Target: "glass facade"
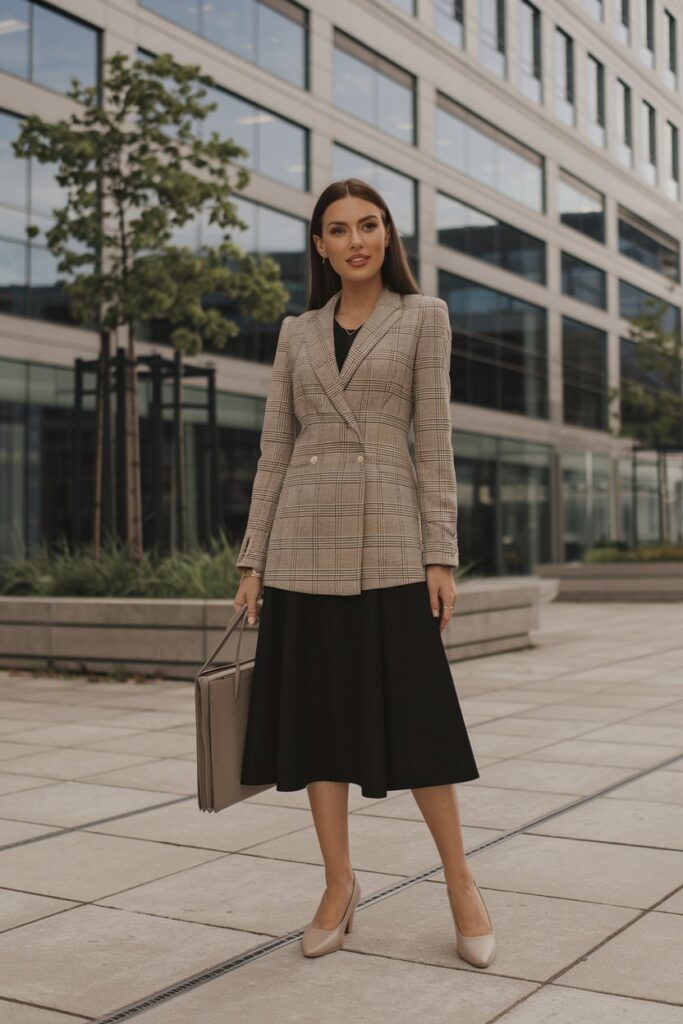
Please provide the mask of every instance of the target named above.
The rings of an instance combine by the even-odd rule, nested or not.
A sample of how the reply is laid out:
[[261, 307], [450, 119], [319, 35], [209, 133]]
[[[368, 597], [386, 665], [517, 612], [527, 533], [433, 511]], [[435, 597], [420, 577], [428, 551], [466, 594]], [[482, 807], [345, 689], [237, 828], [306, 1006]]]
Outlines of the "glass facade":
[[546, 247], [543, 241], [482, 211], [442, 193], [436, 193], [436, 213], [437, 239], [440, 244], [520, 275], [526, 279], [542, 284], [546, 282]]
[[573, 255], [563, 251], [561, 255], [561, 270], [562, 292], [579, 300], [603, 309], [607, 307], [606, 284], [606, 273], [599, 268], [584, 261]]
[[574, 229], [600, 242], [605, 242], [605, 204], [603, 195], [561, 168], [557, 179], [557, 200], [558, 212], [561, 223]]
[[519, 12], [520, 26], [520, 83], [523, 94], [534, 103], [541, 104], [543, 99], [542, 81], [541, 35], [540, 12], [538, 8], [526, 0], [520, 0]]
[[[52, 225], [52, 213], [63, 201], [63, 191], [56, 181], [53, 166], [40, 164], [34, 159], [27, 160], [15, 157], [12, 145], [18, 134], [20, 117], [0, 110], [0, 179], [3, 185], [0, 195], [0, 312], [17, 316], [29, 316], [56, 322], [71, 323], [73, 319], [63, 292], [55, 261], [46, 246], [45, 233]], [[34, 224], [40, 233], [29, 241], [25, 229]]]
[[568, 317], [562, 317], [563, 394], [564, 421], [569, 424], [601, 430], [608, 430], [607, 347], [607, 337], [605, 332], [588, 324], [580, 322]]
[[551, 558], [551, 466], [552, 454], [550, 446], [488, 435], [475, 434], [456, 430], [453, 438], [458, 486], [458, 529], [463, 561], [474, 573], [503, 575], [529, 573], [537, 562], [548, 562]]
[[614, 31], [616, 37], [622, 45], [630, 46], [630, 0], [614, 0]]
[[220, 88], [211, 88], [205, 100], [217, 103], [217, 107], [201, 124], [201, 132], [207, 139], [213, 130], [222, 138], [232, 137], [236, 143], [249, 151], [249, 156], [236, 162], [264, 176], [301, 191], [308, 190], [308, 131], [301, 126], [265, 108], [258, 106], [235, 94]]
[[664, 18], [663, 33], [666, 57], [665, 65], [662, 71], [664, 80], [670, 89], [676, 90], [678, 82], [678, 53], [677, 20], [670, 10], [665, 9], [663, 13]]
[[586, 127], [589, 139], [599, 146], [604, 147], [606, 143], [605, 117], [604, 78], [604, 65], [590, 54], [586, 55]]
[[680, 242], [675, 238], [665, 233], [619, 204], [618, 209], [618, 241], [620, 253], [675, 282], [680, 282]]
[[342, 32], [335, 30], [334, 46], [333, 97], [337, 106], [402, 141], [412, 145], [416, 142], [415, 106], [416, 81], [414, 76], [370, 50]]
[[667, 121], [665, 128], [665, 160], [664, 165], [665, 169], [664, 186], [667, 196], [677, 202], [681, 197], [679, 159], [679, 130], [672, 122]]
[[307, 64], [308, 24], [306, 9], [288, 0], [214, 0], [210, 3], [197, 3], [192, 0], [140, 0], [140, 5], [207, 39], [214, 44], [301, 88], [308, 88]]
[[438, 94], [436, 116], [436, 154], [439, 159], [497, 192], [538, 212], [544, 212], [544, 161], [542, 156], [442, 94]]
[[465, 45], [464, 20], [464, 0], [434, 0], [434, 28], [439, 37], [459, 49], [464, 49]]
[[[626, 319], [641, 317], [649, 312], [649, 306], [655, 301], [662, 301], [656, 296], [624, 280], [619, 280], [619, 314]], [[665, 311], [661, 321], [665, 330], [671, 332], [680, 330], [680, 309], [672, 304], [665, 302]]]
[[480, 44], [480, 59], [483, 66], [492, 73], [501, 78], [507, 78], [505, 0], [479, 0], [478, 4]]
[[576, 119], [575, 104], [574, 73], [574, 46], [573, 39], [560, 28], [556, 28], [554, 35], [553, 67], [555, 98], [555, 115], [562, 123], [573, 128]]
[[619, 78], [616, 82], [616, 115], [617, 137], [617, 155], [620, 162], [630, 169], [633, 165], [632, 108], [632, 95], [631, 88]]
[[447, 302], [451, 315], [453, 341], [452, 364], [452, 400], [535, 417], [548, 417], [547, 315], [545, 310], [515, 297], [458, 276], [439, 271], [439, 296]]
[[656, 130], [656, 112], [654, 107], [645, 100], [641, 100], [641, 157], [639, 168], [641, 174], [645, 181], [652, 185], [657, 185], [657, 153]]
[[609, 457], [590, 452], [566, 451], [561, 453], [561, 470], [563, 513], [563, 536], [564, 560], [569, 561], [579, 560], [585, 550], [613, 539], [611, 534], [609, 513], [611, 497], [611, 465]]
[[97, 86], [99, 79], [99, 31], [87, 24], [40, 3], [26, 0], [3, 0], [0, 10], [0, 69], [57, 92], [67, 94], [71, 87], [71, 77], [77, 78], [83, 87]]
[[[237, 216], [249, 226], [245, 231], [236, 230], [231, 239], [245, 251], [256, 257], [269, 256], [279, 264], [280, 278], [290, 297], [284, 315], [300, 315], [307, 307], [306, 266], [307, 225], [303, 219], [291, 216], [239, 196], [233, 196], [232, 201], [236, 207]], [[240, 332], [223, 352], [227, 355], [253, 361], [272, 363], [279, 333], [280, 322], [263, 323], [240, 311], [237, 302], [217, 296], [206, 296], [205, 304], [217, 307], [238, 324]], [[173, 243], [198, 248], [202, 245], [218, 245], [222, 241], [219, 229], [208, 222], [207, 214], [176, 231]], [[138, 326], [141, 339], [169, 344], [171, 327], [167, 321], [149, 321]], [[209, 343], [206, 350], [215, 351]]]

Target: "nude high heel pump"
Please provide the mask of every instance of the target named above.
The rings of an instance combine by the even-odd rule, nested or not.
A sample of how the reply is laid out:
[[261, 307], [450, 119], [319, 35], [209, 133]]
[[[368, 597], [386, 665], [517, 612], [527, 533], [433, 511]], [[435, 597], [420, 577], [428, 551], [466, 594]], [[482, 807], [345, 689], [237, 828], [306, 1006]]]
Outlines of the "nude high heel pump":
[[456, 951], [461, 958], [472, 965], [481, 968], [488, 967], [493, 961], [495, 957], [495, 941], [494, 932], [488, 910], [476, 882], [474, 882], [487, 914], [490, 930], [480, 935], [470, 936], [463, 935], [459, 930], [449, 890], [447, 890], [456, 932]]
[[351, 932], [356, 907], [361, 897], [360, 886], [354, 871], [354, 881], [352, 893], [347, 907], [341, 920], [337, 926], [331, 929], [326, 929], [309, 926], [305, 929], [302, 939], [302, 946], [304, 954], [309, 957], [318, 956], [343, 948], [346, 933]]

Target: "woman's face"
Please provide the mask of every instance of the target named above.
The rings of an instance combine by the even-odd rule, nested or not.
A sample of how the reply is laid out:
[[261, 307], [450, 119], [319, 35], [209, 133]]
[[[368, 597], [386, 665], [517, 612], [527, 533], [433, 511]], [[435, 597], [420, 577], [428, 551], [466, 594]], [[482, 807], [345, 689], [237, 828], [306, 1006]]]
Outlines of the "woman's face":
[[[384, 261], [386, 248], [389, 243], [389, 235], [384, 226], [381, 209], [369, 201], [355, 196], [347, 196], [329, 204], [323, 215], [322, 237], [314, 234], [314, 239], [319, 255], [324, 256], [343, 282], [364, 282], [378, 274]], [[368, 257], [365, 261], [355, 264], [349, 261], [356, 256]]]

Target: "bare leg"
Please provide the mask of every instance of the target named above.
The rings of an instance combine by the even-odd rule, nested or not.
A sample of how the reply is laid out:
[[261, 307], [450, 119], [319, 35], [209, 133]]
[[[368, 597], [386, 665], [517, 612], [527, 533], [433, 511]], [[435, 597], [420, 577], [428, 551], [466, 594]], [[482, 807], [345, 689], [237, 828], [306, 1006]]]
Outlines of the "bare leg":
[[325, 866], [326, 888], [312, 922], [313, 927], [330, 929], [338, 925], [346, 909], [353, 890], [353, 872], [350, 858], [348, 824], [348, 783], [320, 781], [307, 784], [309, 800], [319, 843]]
[[443, 865], [446, 882], [451, 897], [459, 928], [463, 935], [480, 935], [489, 931], [489, 921], [485, 908], [474, 884], [472, 873], [466, 857], [463, 841], [455, 783], [436, 786], [413, 788], [412, 792], [434, 839]]

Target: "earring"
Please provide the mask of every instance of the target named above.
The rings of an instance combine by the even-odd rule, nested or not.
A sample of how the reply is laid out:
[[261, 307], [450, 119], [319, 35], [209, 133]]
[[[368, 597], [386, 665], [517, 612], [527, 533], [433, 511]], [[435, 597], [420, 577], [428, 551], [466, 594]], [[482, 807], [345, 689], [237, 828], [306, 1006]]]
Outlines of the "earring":
[[324, 266], [325, 262], [325, 258], [323, 255], [322, 259], [322, 263]]

